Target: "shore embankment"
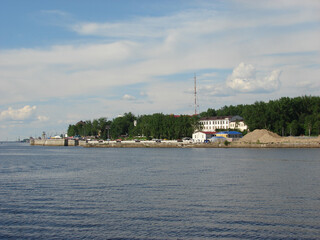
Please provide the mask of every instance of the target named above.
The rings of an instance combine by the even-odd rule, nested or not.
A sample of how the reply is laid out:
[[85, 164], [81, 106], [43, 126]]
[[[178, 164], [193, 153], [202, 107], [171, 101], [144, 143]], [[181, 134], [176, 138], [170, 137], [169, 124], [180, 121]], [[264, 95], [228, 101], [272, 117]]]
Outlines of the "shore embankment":
[[87, 141], [68, 139], [33, 139], [30, 141], [30, 145], [50, 146], [76, 146], [100, 148], [320, 148], [320, 137], [282, 137], [272, 132], [263, 129], [261, 130], [257, 129], [241, 138], [230, 142], [226, 141], [203, 143], [194, 143], [190, 140], [184, 141], [171, 140], [157, 141], [136, 141], [132, 140], [122, 141], [105, 141], [99, 140]]
[[171, 143], [163, 142], [143, 142], [145, 141], [137, 142], [131, 141], [121, 142], [109, 141], [97, 142], [92, 142], [78, 141], [78, 142], [70, 140], [64, 141], [64, 139], [59, 140], [53, 139], [49, 139], [45, 140], [37, 140], [30, 143], [30, 145], [39, 146], [78, 146], [90, 148], [320, 148], [320, 143], [311, 142], [309, 143], [303, 143], [299, 142], [293, 143], [288, 142], [278, 143], [254, 143], [236, 142], [232, 142], [227, 144], [223, 143], [191, 143], [169, 142]]
[[240, 139], [234, 140], [231, 142], [226, 141], [203, 143], [195, 143], [188, 141], [178, 142], [173, 140], [171, 141], [164, 141], [160, 142], [150, 141], [144, 141], [138, 142], [130, 141], [114, 142], [116, 141], [104, 142], [88, 142], [84, 147], [127, 148], [320, 148], [320, 137], [282, 137], [277, 134], [264, 129], [257, 129]]
[[80, 144], [79, 140], [69, 139], [31, 139], [30, 141], [30, 145], [41, 146], [76, 146], [80, 145]]
[[103, 142], [101, 143], [88, 143], [84, 145], [84, 147], [99, 148], [320, 148], [320, 143], [249, 143], [235, 142], [224, 144], [226, 143], [185, 143], [175, 142], [170, 143], [162, 142], [158, 143], [156, 142], [152, 143], [148, 142], [149, 143], [141, 142], [137, 143], [133, 142]]

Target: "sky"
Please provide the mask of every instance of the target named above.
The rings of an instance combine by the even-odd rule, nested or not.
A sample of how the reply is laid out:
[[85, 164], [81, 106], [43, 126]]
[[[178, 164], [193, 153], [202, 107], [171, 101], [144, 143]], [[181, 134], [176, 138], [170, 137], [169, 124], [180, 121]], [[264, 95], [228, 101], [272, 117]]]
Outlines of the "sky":
[[194, 0], [53, 0], [2, 0], [0, 11], [0, 141], [40, 136], [43, 131], [52, 136], [66, 132], [69, 124], [74, 124], [81, 120], [91, 120], [104, 117], [110, 120], [126, 112], [131, 112], [136, 115], [159, 113], [170, 114], [193, 114], [195, 110], [194, 103], [194, 74], [197, 79], [197, 112], [205, 111], [209, 108], [218, 109], [226, 105], [251, 104], [257, 101], [267, 101], [284, 97], [294, 97], [306, 95], [320, 96], [320, 0], [279, 0], [271, 1], [240, 0], [236, 1]]

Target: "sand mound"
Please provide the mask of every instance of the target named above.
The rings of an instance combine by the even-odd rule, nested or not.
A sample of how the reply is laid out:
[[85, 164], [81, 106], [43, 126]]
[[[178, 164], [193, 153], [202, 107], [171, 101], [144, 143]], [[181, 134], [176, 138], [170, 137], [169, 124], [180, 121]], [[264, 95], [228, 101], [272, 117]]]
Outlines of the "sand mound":
[[239, 140], [240, 143], [300, 143], [307, 144], [316, 143], [320, 144], [320, 136], [316, 137], [309, 137], [305, 136], [299, 137], [282, 137], [277, 134], [267, 130], [263, 129], [257, 129], [250, 133], [249, 133]]
[[239, 140], [239, 142], [255, 143], [259, 142], [260, 143], [262, 143], [281, 142], [281, 137], [277, 134], [264, 129], [257, 129], [250, 133], [249, 133]]

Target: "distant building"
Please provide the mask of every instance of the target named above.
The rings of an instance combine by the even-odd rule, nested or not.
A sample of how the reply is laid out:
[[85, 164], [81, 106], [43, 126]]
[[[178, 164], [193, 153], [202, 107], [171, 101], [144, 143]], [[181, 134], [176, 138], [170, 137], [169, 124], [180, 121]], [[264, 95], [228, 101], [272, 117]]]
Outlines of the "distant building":
[[213, 137], [215, 136], [216, 132], [209, 132], [199, 131], [194, 133], [193, 132], [192, 138], [193, 142], [198, 143], [202, 143], [207, 141]]
[[237, 129], [241, 131], [247, 130], [248, 128], [246, 124], [245, 125], [244, 120], [242, 117], [238, 116], [218, 116], [214, 117], [209, 117], [201, 118], [199, 122], [202, 128], [200, 129], [203, 131], [215, 131], [218, 129]]

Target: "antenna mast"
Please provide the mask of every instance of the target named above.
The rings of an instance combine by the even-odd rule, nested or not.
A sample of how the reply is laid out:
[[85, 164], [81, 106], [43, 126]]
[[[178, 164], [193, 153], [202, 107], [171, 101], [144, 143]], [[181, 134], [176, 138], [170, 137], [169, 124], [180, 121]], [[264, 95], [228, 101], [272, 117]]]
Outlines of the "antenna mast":
[[197, 96], [196, 81], [196, 73], [194, 73], [194, 103], [195, 111], [195, 115], [197, 115]]

